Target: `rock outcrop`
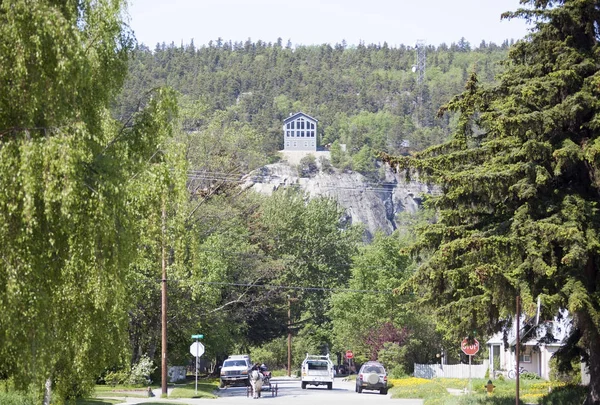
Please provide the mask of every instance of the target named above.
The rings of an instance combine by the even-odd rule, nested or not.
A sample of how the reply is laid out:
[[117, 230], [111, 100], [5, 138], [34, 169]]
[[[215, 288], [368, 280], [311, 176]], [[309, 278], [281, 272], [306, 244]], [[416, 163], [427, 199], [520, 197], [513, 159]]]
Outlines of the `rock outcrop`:
[[384, 180], [376, 183], [370, 181], [364, 176], [355, 172], [343, 172], [333, 169], [328, 173], [320, 169], [310, 177], [299, 177], [297, 167], [286, 162], [282, 162], [265, 166], [252, 172], [244, 178], [244, 188], [251, 188], [258, 192], [269, 195], [276, 190], [282, 187], [299, 187], [310, 197], [324, 196], [334, 198], [346, 211], [347, 219], [353, 223], [363, 223], [366, 229], [366, 238], [371, 239], [375, 232], [380, 231], [390, 235], [396, 228], [396, 215], [401, 212], [416, 213], [424, 194], [431, 194], [431, 189], [427, 185], [416, 182], [406, 182], [401, 174], [395, 174], [387, 167]]

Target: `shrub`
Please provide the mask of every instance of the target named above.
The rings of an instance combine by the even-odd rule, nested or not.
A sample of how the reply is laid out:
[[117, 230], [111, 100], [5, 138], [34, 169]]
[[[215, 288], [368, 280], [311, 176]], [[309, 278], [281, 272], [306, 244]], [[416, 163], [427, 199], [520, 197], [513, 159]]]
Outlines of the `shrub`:
[[298, 167], [298, 175], [301, 177], [309, 177], [317, 173], [318, 169], [315, 156], [310, 154], [303, 157], [300, 161]]
[[129, 384], [137, 386], [142, 386], [151, 383], [150, 376], [156, 368], [153, 364], [151, 359], [145, 355], [143, 355], [138, 362], [132, 367], [131, 372], [129, 376]]
[[109, 371], [104, 378], [104, 382], [108, 385], [114, 386], [125, 383], [129, 380], [130, 372], [124, 369], [120, 370], [114, 371]]

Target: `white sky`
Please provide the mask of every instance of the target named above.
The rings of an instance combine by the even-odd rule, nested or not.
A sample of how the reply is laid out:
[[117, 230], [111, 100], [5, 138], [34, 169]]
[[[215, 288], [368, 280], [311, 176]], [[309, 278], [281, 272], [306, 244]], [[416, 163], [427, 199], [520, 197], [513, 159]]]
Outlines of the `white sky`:
[[464, 37], [474, 46], [478, 46], [482, 40], [499, 44], [506, 39], [519, 39], [527, 34], [528, 27], [523, 20], [500, 20], [501, 13], [515, 10], [520, 7], [519, 0], [269, 0], [129, 0], [130, 23], [138, 40], [153, 49], [157, 43], [188, 44], [193, 37], [195, 45], [200, 46], [220, 37], [226, 41], [244, 41], [249, 38], [253, 41], [275, 42], [281, 36], [284, 47], [289, 39], [295, 45], [305, 45], [329, 43], [333, 45], [345, 39], [348, 45], [355, 45], [362, 41], [366, 44], [387, 42], [390, 46], [415, 44], [417, 40], [425, 40], [427, 44], [438, 45], [444, 41], [447, 45]]

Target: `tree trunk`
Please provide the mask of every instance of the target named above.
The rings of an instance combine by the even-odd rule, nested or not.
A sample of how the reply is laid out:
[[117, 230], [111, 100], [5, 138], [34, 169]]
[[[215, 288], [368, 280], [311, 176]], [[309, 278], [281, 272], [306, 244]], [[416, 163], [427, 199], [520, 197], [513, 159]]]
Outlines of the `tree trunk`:
[[45, 383], [43, 405], [49, 405], [51, 404], [51, 400], [52, 392], [51, 394], [52, 388], [52, 379], [48, 378]]
[[589, 390], [588, 395], [583, 405], [596, 405], [600, 404], [600, 336], [596, 327], [592, 326], [591, 330], [588, 333], [589, 342], [588, 340], [589, 358], [589, 364], [588, 362], [590, 377]]

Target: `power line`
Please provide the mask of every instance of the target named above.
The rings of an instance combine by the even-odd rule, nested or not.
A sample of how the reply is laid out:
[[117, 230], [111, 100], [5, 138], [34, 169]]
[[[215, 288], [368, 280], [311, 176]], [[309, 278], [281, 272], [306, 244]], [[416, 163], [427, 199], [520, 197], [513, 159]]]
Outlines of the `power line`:
[[[190, 284], [197, 284], [221, 286], [244, 287], [271, 289], [306, 291], [315, 291], [338, 292], [366, 293], [371, 294], [393, 294], [395, 290], [371, 290], [361, 289], [339, 288], [315, 287], [290, 286], [284, 285], [263, 284], [245, 283], [221, 282], [211, 282], [195, 281]], [[170, 282], [190, 282], [187, 280], [169, 279]], [[143, 282], [147, 280], [139, 280]]]

